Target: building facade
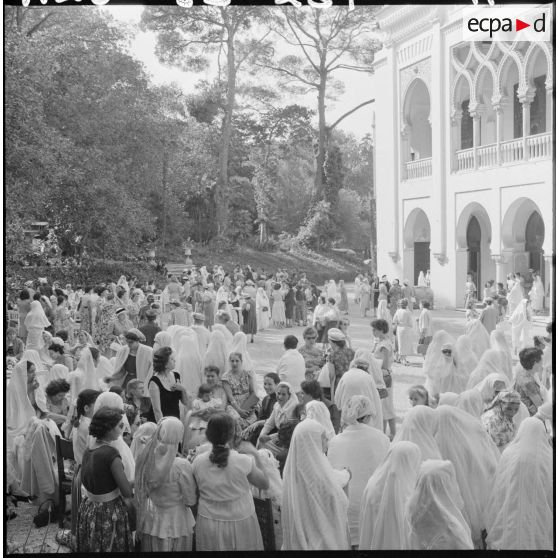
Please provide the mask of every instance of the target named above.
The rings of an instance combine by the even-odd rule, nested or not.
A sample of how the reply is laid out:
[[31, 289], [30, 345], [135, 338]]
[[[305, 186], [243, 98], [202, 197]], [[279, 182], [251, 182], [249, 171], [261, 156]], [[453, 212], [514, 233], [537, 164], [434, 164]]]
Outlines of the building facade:
[[392, 278], [407, 279], [416, 284], [419, 272], [430, 269], [436, 307], [463, 307], [466, 273], [471, 273], [481, 296], [485, 282], [491, 279], [505, 283], [507, 273], [520, 272], [529, 276], [528, 270], [539, 271], [549, 295], [545, 300], [546, 307], [552, 307], [554, 212], [553, 160], [553, 44], [544, 42], [463, 42], [462, 37], [462, 6], [392, 5], [382, 8], [377, 17], [385, 44], [374, 61], [375, 130], [378, 271]]

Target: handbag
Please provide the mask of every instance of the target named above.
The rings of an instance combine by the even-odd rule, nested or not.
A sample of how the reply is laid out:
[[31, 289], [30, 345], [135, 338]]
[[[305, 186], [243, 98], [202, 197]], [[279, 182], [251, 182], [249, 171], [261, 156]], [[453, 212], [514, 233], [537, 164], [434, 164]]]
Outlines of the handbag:
[[319, 373], [318, 378], [318, 382], [322, 388], [329, 388], [331, 387], [330, 383], [329, 368], [329, 363], [326, 363], [322, 368]]

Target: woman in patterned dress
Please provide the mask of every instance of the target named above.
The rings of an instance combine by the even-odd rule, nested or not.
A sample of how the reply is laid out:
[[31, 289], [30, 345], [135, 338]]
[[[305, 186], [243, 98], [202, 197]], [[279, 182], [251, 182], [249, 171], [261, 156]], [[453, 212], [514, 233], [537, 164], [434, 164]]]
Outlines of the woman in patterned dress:
[[257, 418], [254, 411], [257, 401], [248, 411], [242, 408], [243, 403], [251, 396], [255, 393], [255, 383], [253, 373], [243, 369], [242, 354], [234, 352], [229, 355], [230, 370], [223, 375], [221, 381], [230, 404], [227, 411], [240, 425], [243, 430], [254, 422]]
[[376, 339], [376, 343], [374, 349], [374, 357], [378, 359], [382, 360], [382, 371], [384, 381], [389, 397], [382, 399], [382, 407], [384, 423], [384, 432], [387, 426], [389, 424], [390, 435], [390, 439], [393, 439], [396, 433], [395, 421], [396, 417], [393, 401], [393, 395], [392, 374], [391, 369], [393, 361], [393, 346], [390, 340], [388, 323], [382, 319], [377, 319], [372, 321], [371, 325], [373, 334]]

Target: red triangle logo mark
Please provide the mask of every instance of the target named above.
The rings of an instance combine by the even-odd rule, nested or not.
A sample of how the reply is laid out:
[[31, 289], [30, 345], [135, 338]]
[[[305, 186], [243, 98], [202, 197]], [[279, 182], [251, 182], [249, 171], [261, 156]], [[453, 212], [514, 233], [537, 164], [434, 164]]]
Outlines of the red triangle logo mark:
[[526, 28], [531, 26], [527, 23], [521, 20], [516, 18], [516, 32]]

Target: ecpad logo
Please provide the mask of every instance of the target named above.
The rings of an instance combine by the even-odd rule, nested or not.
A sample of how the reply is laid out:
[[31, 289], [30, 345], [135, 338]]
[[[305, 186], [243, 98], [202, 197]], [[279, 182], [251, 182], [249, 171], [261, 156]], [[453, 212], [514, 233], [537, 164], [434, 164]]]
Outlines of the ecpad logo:
[[463, 9], [463, 24], [462, 28], [463, 40], [470, 41], [551, 41], [550, 33], [552, 25], [552, 12], [549, 6], [542, 7], [524, 6], [509, 6], [501, 5], [496, 7], [475, 7]]

